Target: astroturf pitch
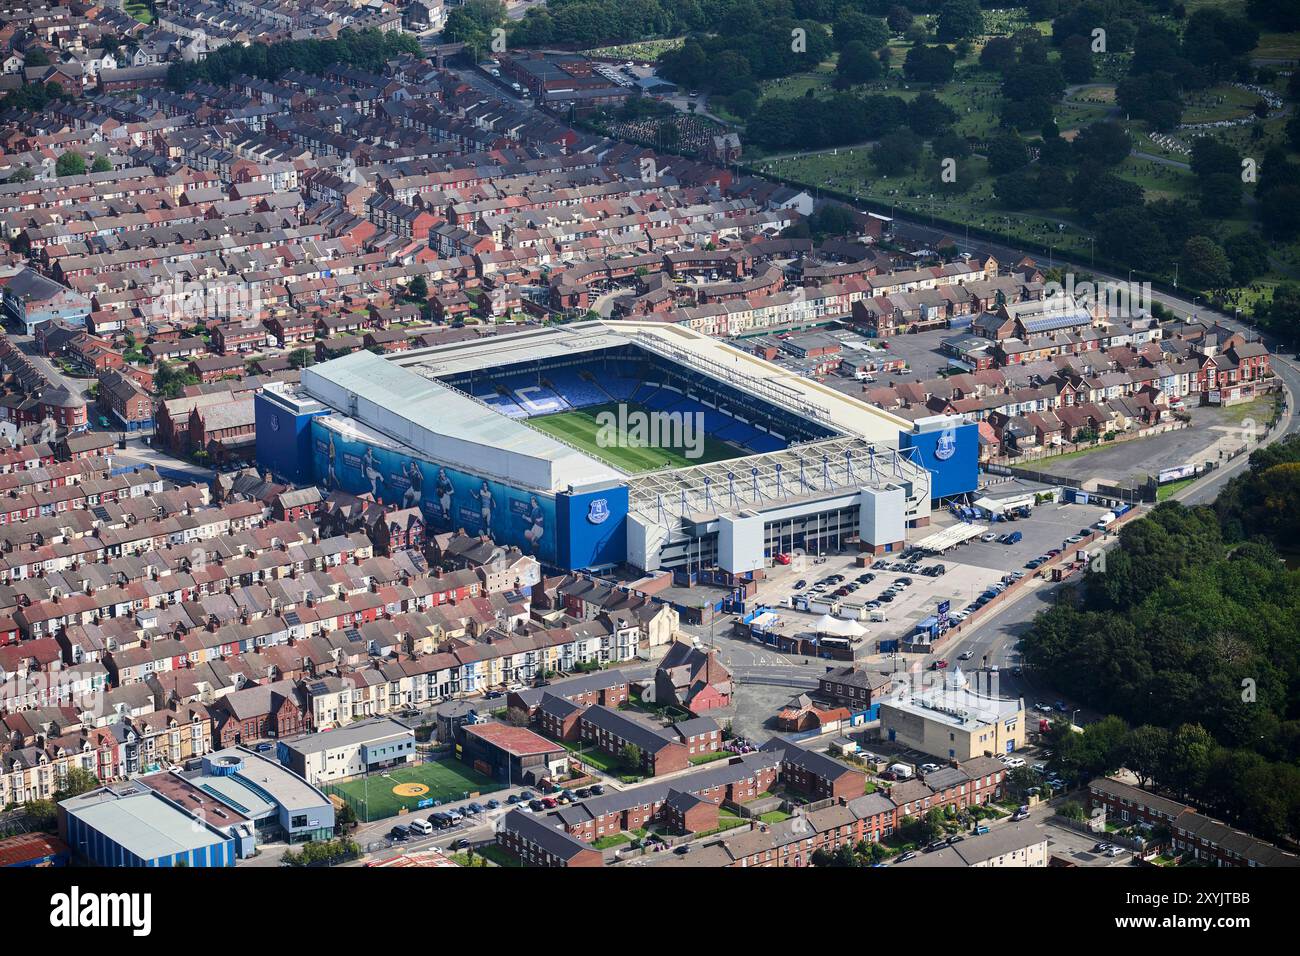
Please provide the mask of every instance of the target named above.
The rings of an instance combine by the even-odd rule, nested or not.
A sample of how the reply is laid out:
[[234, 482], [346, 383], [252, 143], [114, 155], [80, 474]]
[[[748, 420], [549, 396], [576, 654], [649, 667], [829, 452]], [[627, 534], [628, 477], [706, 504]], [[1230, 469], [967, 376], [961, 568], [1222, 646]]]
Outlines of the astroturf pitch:
[[[355, 806], [362, 819], [373, 820], [396, 815], [401, 809], [414, 810], [425, 798], [445, 802], [464, 799], [469, 792], [484, 794], [501, 789], [504, 785], [453, 759], [407, 765], [378, 774], [371, 774], [368, 780], [362, 778], [326, 785], [327, 792], [337, 792]], [[429, 788], [427, 793], [409, 796], [398, 796], [392, 789], [402, 784], [419, 784]], [[364, 807], [368, 799], [369, 813]]]
[[[620, 402], [601, 405], [528, 419], [529, 425], [563, 440], [625, 472], [634, 473], [669, 467], [678, 468], [735, 458], [749, 453], [733, 444], [705, 435], [701, 457], [690, 458], [684, 446], [650, 447], [614, 444], [603, 446], [598, 439], [601, 427], [597, 417], [604, 411], [617, 416]], [[628, 418], [637, 413], [654, 414], [653, 410], [634, 402], [624, 403]]]

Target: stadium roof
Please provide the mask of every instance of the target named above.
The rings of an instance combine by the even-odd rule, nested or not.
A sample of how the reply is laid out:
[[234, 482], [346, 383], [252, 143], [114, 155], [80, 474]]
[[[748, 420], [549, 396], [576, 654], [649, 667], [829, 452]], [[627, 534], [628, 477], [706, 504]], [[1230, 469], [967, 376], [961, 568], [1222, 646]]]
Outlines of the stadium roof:
[[364, 350], [303, 370], [302, 385], [311, 395], [360, 423], [429, 458], [479, 474], [549, 491], [571, 484], [583, 484], [620, 478], [622, 473], [552, 437], [501, 414], [464, 393]]
[[685, 326], [655, 322], [601, 320], [549, 327], [401, 353], [388, 361], [432, 379], [527, 361], [578, 355], [586, 352], [633, 344], [682, 364], [788, 410], [799, 412], [824, 425], [895, 448], [900, 430], [910, 430], [912, 423], [889, 412]]

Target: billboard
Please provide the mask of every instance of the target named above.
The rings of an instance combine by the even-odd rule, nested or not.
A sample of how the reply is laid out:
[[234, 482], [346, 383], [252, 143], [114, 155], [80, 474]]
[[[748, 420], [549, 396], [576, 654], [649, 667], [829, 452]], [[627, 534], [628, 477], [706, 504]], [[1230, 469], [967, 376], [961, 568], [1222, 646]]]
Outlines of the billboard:
[[938, 499], [976, 491], [978, 484], [979, 439], [977, 424], [950, 419], [931, 428], [917, 432], [907, 431], [899, 433], [899, 449], [912, 448], [916, 449], [916, 460], [931, 473], [931, 499]]
[[316, 481], [328, 492], [337, 489], [353, 494], [370, 493], [378, 501], [403, 507], [420, 507], [429, 526], [441, 530], [464, 530], [472, 535], [488, 535], [499, 544], [512, 545], [548, 564], [557, 563], [555, 498], [542, 492], [532, 492], [375, 445], [364, 440], [346, 438], [321, 420], [312, 420], [312, 444]]
[[1199, 468], [1195, 465], [1184, 465], [1176, 467], [1164, 469], [1159, 472], [1157, 480], [1159, 484], [1163, 484], [1195, 476]]
[[627, 557], [626, 518], [629, 508], [628, 489], [625, 484], [610, 484], [599, 488], [573, 492], [562, 492], [556, 495], [557, 563], [567, 569], [594, 568], [622, 563]]

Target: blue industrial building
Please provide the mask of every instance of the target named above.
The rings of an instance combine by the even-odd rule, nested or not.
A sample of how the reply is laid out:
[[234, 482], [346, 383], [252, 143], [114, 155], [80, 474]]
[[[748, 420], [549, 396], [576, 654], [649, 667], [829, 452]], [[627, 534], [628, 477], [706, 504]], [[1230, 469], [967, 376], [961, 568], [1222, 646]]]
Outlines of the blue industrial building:
[[237, 841], [198, 815], [183, 808], [159, 792], [135, 781], [109, 786], [67, 800], [59, 805], [59, 833], [75, 855], [94, 865], [109, 867], [171, 867], [179, 865], [198, 868], [235, 866]]

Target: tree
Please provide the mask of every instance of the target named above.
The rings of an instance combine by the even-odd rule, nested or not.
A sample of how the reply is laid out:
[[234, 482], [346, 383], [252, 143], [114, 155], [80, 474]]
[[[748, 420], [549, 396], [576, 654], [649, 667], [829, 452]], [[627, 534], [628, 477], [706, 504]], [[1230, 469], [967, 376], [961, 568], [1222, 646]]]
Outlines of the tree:
[[289, 363], [291, 368], [296, 369], [301, 369], [311, 366], [314, 362], [315, 355], [313, 350], [305, 348], [300, 348], [292, 351], [289, 356]]
[[74, 151], [67, 151], [60, 155], [56, 163], [56, 173], [59, 177], [84, 175], [86, 171], [86, 164], [85, 159], [81, 154]]
[[886, 14], [886, 24], [893, 33], [902, 34], [912, 25], [914, 16], [910, 9], [902, 5], [895, 5], [890, 7]]
[[1126, 132], [1120, 124], [1112, 121], [1098, 121], [1090, 124], [1078, 133], [1074, 141], [1073, 148], [1080, 161], [1094, 161], [1102, 165], [1111, 166], [1116, 165], [1124, 161], [1130, 153], [1131, 145]]
[[1222, 244], [1230, 262], [1232, 283], [1243, 286], [1269, 270], [1269, 247], [1262, 237], [1253, 232], [1240, 232], [1232, 235]]
[[112, 162], [105, 156], [96, 156], [91, 167], [91, 171], [97, 173], [107, 172], [112, 170]]
[[983, 16], [978, 0], [944, 0], [939, 11], [937, 27], [937, 36], [940, 41], [949, 42], [975, 37], [983, 32]]
[[922, 140], [909, 130], [896, 130], [881, 138], [871, 155], [872, 161], [878, 172], [884, 175], [901, 175], [916, 168], [921, 156]]
[[427, 300], [429, 293], [427, 282], [424, 276], [421, 274], [415, 276], [408, 284], [406, 290], [408, 295], [414, 299], [422, 301]]
[[921, 137], [931, 137], [950, 127], [957, 120], [956, 112], [932, 93], [927, 91], [922, 93], [912, 101], [907, 117], [908, 126]]
[[1160, 780], [1164, 758], [1169, 746], [1169, 733], [1164, 728], [1147, 724], [1133, 729], [1127, 738], [1124, 765], [1138, 777], [1139, 785], [1144, 788]]
[[20, 183], [32, 181], [35, 177], [35, 173], [27, 166], [25, 165], [18, 168], [9, 178], [8, 182], [16, 182]]
[[92, 771], [79, 767], [72, 767], [67, 771], [54, 795], [54, 799], [56, 803], [82, 794], [99, 787], [100, 783], [98, 778]]
[[1001, 72], [1016, 63], [1016, 44], [1010, 37], [994, 37], [989, 39], [981, 50], [980, 57], [981, 66], [988, 69]]
[[442, 35], [444, 41], [449, 43], [462, 42], [471, 48], [477, 57], [491, 48], [492, 31], [502, 27], [506, 20], [506, 6], [498, 0], [468, 0], [461, 6], [452, 8], [447, 15]]
[[620, 751], [620, 757], [623, 764], [630, 769], [636, 772], [640, 772], [643, 768], [644, 755], [642, 750], [639, 746], [629, 743], [623, 746]]
[[994, 136], [989, 142], [987, 149], [987, 156], [990, 173], [999, 175], [1019, 169], [1029, 163], [1029, 153], [1026, 145], [1019, 135], [1012, 130], [1006, 130]]
[[1069, 83], [1088, 83], [1094, 78], [1095, 62], [1089, 39], [1076, 35], [1068, 38], [1062, 46], [1060, 64], [1063, 76]]
[[903, 73], [909, 80], [934, 84], [948, 83], [952, 79], [956, 59], [955, 54], [945, 46], [928, 46], [919, 42], [909, 50], [904, 61]]
[[836, 50], [842, 50], [852, 42], [861, 42], [868, 50], [873, 51], [887, 45], [889, 38], [889, 28], [883, 20], [877, 17], [870, 17], [855, 10], [845, 9], [836, 18], [833, 25], [833, 40]]
[[862, 41], [852, 41], [843, 48], [836, 63], [836, 75], [837, 85], [849, 86], [875, 81], [882, 73], [882, 67], [873, 52]]
[[1208, 289], [1216, 289], [1225, 287], [1231, 282], [1231, 264], [1224, 250], [1210, 238], [1205, 236], [1193, 236], [1185, 243], [1181, 258], [1181, 270], [1186, 282], [1193, 288]]

